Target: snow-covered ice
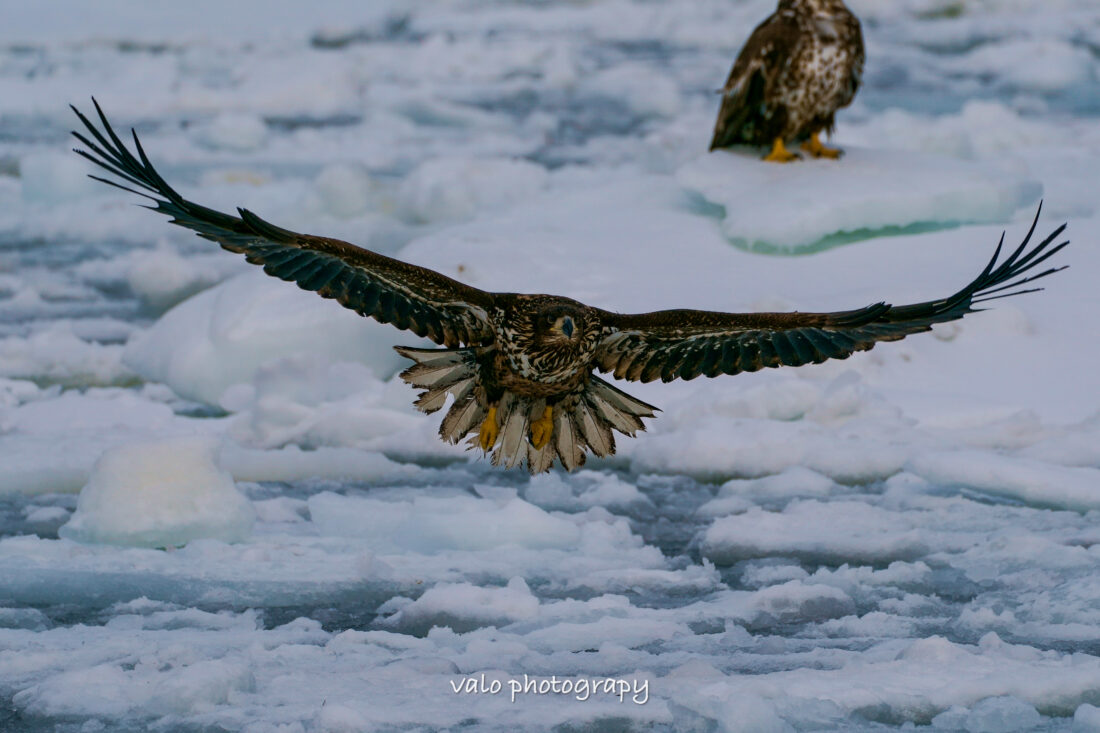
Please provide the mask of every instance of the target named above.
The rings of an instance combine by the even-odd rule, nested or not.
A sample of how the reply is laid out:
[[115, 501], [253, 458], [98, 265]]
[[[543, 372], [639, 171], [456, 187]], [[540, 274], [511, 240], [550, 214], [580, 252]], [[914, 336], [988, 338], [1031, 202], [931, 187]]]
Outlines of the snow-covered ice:
[[[974, 223], [1007, 222], [1020, 207], [1034, 203], [1042, 193], [1042, 185], [996, 165], [983, 165], [940, 156], [927, 151], [913, 153], [849, 147], [845, 149], [843, 167], [830, 160], [806, 160], [795, 166], [775, 166], [761, 174], [758, 153], [720, 151], [700, 157], [678, 170], [677, 177], [689, 191], [723, 210], [722, 231], [737, 245], [760, 251], [799, 252], [884, 234]], [[774, 210], [775, 190], [783, 190], [783, 208], [772, 216], [760, 216], [755, 213]]]
[[81, 490], [75, 512], [66, 524], [59, 529], [59, 536], [78, 542], [166, 548], [184, 545], [198, 539], [217, 539], [227, 542], [238, 542], [248, 538], [254, 519], [254, 511], [248, 499], [238, 491], [231, 476], [216, 465], [216, 444], [208, 438], [179, 438], [166, 441], [125, 445], [104, 452], [93, 468], [89, 481]]
[[332, 361], [356, 361], [368, 364], [375, 377], [388, 378], [398, 371], [402, 360], [392, 349], [393, 344], [421, 345], [421, 339], [380, 326], [304, 292], [267, 277], [258, 271], [244, 273], [178, 305], [146, 330], [129, 340], [122, 358], [124, 364], [144, 378], [169, 385], [180, 396], [216, 405], [229, 387], [254, 381], [258, 368], [281, 357], [321, 352]]
[[[776, 0], [360, 3], [326, 0], [276, 8], [260, 3], [0, 2], [0, 731], [716, 730], [731, 731], [1097, 731], [1100, 722], [1100, 350], [1091, 328], [1100, 316], [1100, 59], [1100, 7], [1092, 0], [850, 0], [868, 39], [865, 87], [836, 124], [843, 160], [764, 166], [754, 150], [706, 154], [720, 86], [739, 46]], [[644, 433], [575, 474], [502, 472], [436, 437], [439, 418], [416, 413], [393, 346], [421, 341], [276, 280], [144, 209], [136, 197], [88, 180], [67, 134], [93, 93], [122, 131], [133, 125], [160, 171], [188, 197], [225, 211], [243, 205], [283, 227], [347, 239], [491, 290], [558, 293], [622, 313], [681, 307], [729, 310], [833, 310], [944, 297], [981, 271], [1000, 237], [1022, 239], [1042, 196], [1041, 237], [1067, 219], [1073, 244], [1056, 258], [1071, 268], [1044, 282], [1046, 292], [993, 303], [991, 310], [840, 362], [719, 379], [623, 387], [663, 410]], [[631, 685], [622, 698], [593, 685], [606, 681]], [[527, 677], [537, 691], [509, 695]]]

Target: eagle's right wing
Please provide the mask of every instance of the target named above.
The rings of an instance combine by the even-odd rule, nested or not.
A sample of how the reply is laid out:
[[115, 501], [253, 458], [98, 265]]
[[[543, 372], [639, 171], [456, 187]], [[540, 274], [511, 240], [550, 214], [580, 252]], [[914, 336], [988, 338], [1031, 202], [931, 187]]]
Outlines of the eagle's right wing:
[[449, 348], [483, 343], [493, 337], [487, 315], [495, 300], [492, 294], [458, 282], [428, 268], [415, 266], [336, 239], [297, 233], [274, 226], [245, 209], [238, 209], [239, 216], [233, 216], [187, 201], [164, 181], [147, 158], [135, 132], [132, 136], [138, 157], [129, 151], [113, 130], [98, 104], [93, 100], [104, 130], [100, 132], [84, 115], [72, 107], [95, 141], [75, 131], [73, 135], [90, 149], [74, 151], [137, 188], [94, 176], [98, 180], [149, 198], [156, 204], [148, 207], [172, 217], [172, 223], [194, 230], [199, 236], [215, 241], [227, 250], [244, 254], [248, 262], [263, 266], [265, 272], [331, 299], [365, 316], [406, 329]]
[[750, 116], [760, 113], [760, 106], [784, 63], [792, 58], [800, 37], [799, 29], [793, 9], [780, 9], [757, 27], [747, 41], [735, 62], [722, 92], [722, 101], [711, 144], [710, 151], [741, 142], [741, 130]]

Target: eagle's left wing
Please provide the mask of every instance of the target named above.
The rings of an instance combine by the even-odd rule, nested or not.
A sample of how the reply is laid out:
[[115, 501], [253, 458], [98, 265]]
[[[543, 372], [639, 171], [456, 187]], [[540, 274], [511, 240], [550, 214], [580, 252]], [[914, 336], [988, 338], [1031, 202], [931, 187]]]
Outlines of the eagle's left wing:
[[674, 310], [632, 315], [602, 313], [602, 320], [608, 332], [597, 348], [596, 363], [601, 372], [612, 372], [616, 378], [648, 382], [659, 378], [663, 381], [755, 371], [766, 367], [795, 366], [849, 357], [853, 352], [871, 349], [877, 342], [899, 340], [910, 334], [927, 331], [935, 324], [958, 319], [976, 310], [973, 305], [983, 301], [1035, 291], [1014, 289], [1065, 268], [1050, 268], [1036, 274], [1023, 276], [1067, 245], [1068, 241], [1050, 247], [1066, 226], [1060, 226], [1040, 244], [1025, 252], [1038, 220], [1038, 213], [1026, 239], [1003, 263], [998, 264], [1001, 244], [985, 269], [971, 283], [948, 298], [903, 306], [880, 303], [856, 310], [830, 313], [724, 313], [689, 310]]
[[132, 137], [138, 157], [129, 151], [112, 128], [98, 104], [94, 101], [104, 132], [73, 107], [93, 139], [76, 132], [72, 133], [89, 149], [76, 152], [134, 187], [93, 176], [95, 179], [151, 199], [155, 205], [148, 207], [172, 217], [172, 223], [194, 230], [199, 236], [218, 242], [224, 249], [244, 254], [248, 262], [262, 266], [267, 273], [334, 300], [352, 310], [428, 338], [450, 348], [484, 343], [493, 337], [487, 315], [494, 303], [494, 295], [454, 280], [432, 270], [403, 262], [340, 240], [298, 233], [274, 226], [245, 209], [238, 209], [239, 217], [225, 214], [184, 199], [159, 175], [146, 156], [135, 132]]

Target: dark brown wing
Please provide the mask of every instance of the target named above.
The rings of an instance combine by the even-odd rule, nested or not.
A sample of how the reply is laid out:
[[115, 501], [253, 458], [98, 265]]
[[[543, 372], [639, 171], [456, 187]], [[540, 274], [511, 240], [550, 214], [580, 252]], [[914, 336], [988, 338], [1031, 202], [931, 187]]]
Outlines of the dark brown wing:
[[450, 348], [486, 342], [493, 336], [486, 316], [493, 303], [493, 295], [456, 281], [434, 271], [405, 263], [339, 240], [297, 233], [276, 227], [248, 211], [238, 208], [239, 217], [228, 215], [185, 200], [161, 178], [147, 158], [138, 139], [132, 131], [137, 159], [116, 135], [98, 104], [93, 101], [103, 126], [102, 134], [84, 115], [72, 107], [94, 140], [74, 131], [73, 135], [90, 149], [74, 151], [137, 188], [132, 188], [92, 175], [95, 179], [149, 198], [156, 204], [150, 208], [172, 217], [172, 223], [194, 230], [199, 236], [215, 241], [227, 250], [244, 254], [248, 262], [263, 266], [265, 272], [331, 299], [358, 313], [415, 333]]
[[907, 335], [930, 330], [934, 324], [955, 320], [975, 311], [974, 303], [1034, 291], [1014, 289], [1065, 268], [1050, 268], [1036, 274], [1023, 276], [1067, 245], [1068, 241], [1050, 246], [1065, 228], [1063, 224], [1040, 244], [1025, 252], [1038, 220], [1038, 213], [1026, 239], [1003, 263], [998, 264], [1003, 238], [988, 266], [966, 287], [945, 299], [904, 306], [892, 306], [881, 302], [858, 310], [830, 313], [760, 313], [738, 314], [685, 310], [674, 310], [634, 315], [602, 314], [604, 325], [611, 331], [596, 349], [596, 364], [602, 372], [613, 372], [616, 378], [648, 382], [659, 378], [664, 381], [755, 371], [765, 367], [798, 366], [832, 358], [843, 359], [855, 352], [871, 349], [877, 342], [900, 340]]
[[723, 96], [710, 148], [711, 150], [741, 143], [760, 142], [747, 139], [743, 132], [754, 116], [768, 113], [763, 108], [769, 91], [774, 85], [774, 80], [784, 63], [794, 56], [800, 33], [794, 10], [781, 8], [757, 27], [747, 41], [735, 62], [722, 92]]

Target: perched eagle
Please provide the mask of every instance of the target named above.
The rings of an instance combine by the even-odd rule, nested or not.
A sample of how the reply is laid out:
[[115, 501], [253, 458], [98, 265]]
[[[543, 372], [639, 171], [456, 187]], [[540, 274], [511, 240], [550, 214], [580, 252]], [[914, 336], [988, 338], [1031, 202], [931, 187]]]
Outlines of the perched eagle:
[[832, 133], [836, 111], [850, 104], [860, 84], [864, 61], [864, 49], [859, 21], [845, 6], [842, 0], [780, 0], [776, 12], [754, 30], [734, 64], [722, 92], [723, 96], [710, 150], [741, 144], [772, 147], [771, 152], [763, 159], [774, 162], [790, 162], [799, 156], [786, 149], [785, 142], [800, 141], [803, 149], [815, 157], [838, 158], [841, 151], [823, 145], [818, 138], [821, 131]]
[[613, 429], [632, 437], [657, 408], [631, 397], [593, 374], [594, 370], [613, 373], [616, 378], [646, 382], [755, 371], [767, 367], [818, 363], [872, 348], [878, 341], [894, 341], [972, 312], [974, 303], [1024, 292], [1018, 287], [1057, 271], [1055, 267], [1025, 277], [1069, 242], [1051, 246], [1065, 225], [1028, 251], [1035, 224], [1021, 245], [999, 265], [1000, 244], [986, 268], [967, 286], [947, 298], [901, 307], [880, 303], [856, 310], [830, 313], [723, 313], [680, 309], [628, 316], [598, 309], [561, 296], [486, 292], [422, 268], [337, 240], [284, 230], [241, 208], [236, 217], [187, 201], [160, 178], [133, 133], [136, 158], [115, 133], [97, 104], [102, 132], [74, 108], [91, 137], [73, 132], [89, 151], [75, 151], [134, 187], [94, 176], [98, 180], [151, 199], [155, 211], [261, 266], [267, 273], [334, 300], [360, 314], [427, 337], [445, 349], [396, 348], [415, 363], [400, 375], [407, 383], [424, 390], [414, 404], [423, 412], [434, 412], [454, 400], [440, 427], [440, 437], [453, 445], [475, 430], [471, 443], [492, 454], [493, 465], [516, 466], [525, 460], [531, 473], [548, 471], [557, 457], [569, 471], [583, 464], [588, 450], [600, 457], [615, 452]]

